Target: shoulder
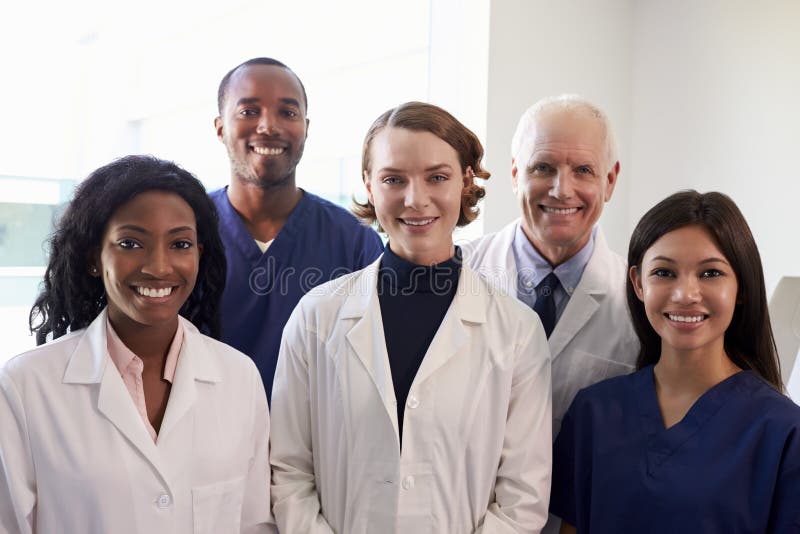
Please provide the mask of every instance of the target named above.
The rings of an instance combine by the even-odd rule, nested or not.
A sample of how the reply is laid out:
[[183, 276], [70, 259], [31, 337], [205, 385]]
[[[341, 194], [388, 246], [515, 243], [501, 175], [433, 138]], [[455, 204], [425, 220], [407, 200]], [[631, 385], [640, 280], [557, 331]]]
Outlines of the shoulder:
[[794, 429], [795, 432], [800, 433], [800, 407], [787, 396], [778, 391], [751, 371], [744, 371], [741, 376], [741, 385], [750, 391], [748, 402], [752, 403], [765, 422], [783, 427]]
[[496, 232], [490, 233], [462, 245], [461, 246], [465, 259], [474, 270], [479, 265], [488, 252], [494, 256], [499, 249], [507, 250], [511, 247], [519, 220], [515, 220]]
[[214, 204], [218, 206], [222, 203], [225, 198], [226, 194], [226, 186], [221, 188], [217, 189], [208, 193], [209, 198], [211, 199]]
[[652, 368], [648, 367], [630, 374], [617, 376], [603, 380], [580, 390], [575, 397], [569, 410], [574, 414], [592, 413], [605, 408], [613, 408], [629, 404], [637, 381], [647, 380], [652, 374]]
[[9, 359], [0, 369], [0, 373], [17, 384], [27, 380], [54, 379], [60, 381], [71, 356], [86, 333], [86, 328], [67, 334], [57, 339], [24, 352]]
[[232, 376], [238, 378], [260, 376], [255, 364], [252, 359], [243, 353], [227, 344], [201, 333], [190, 322], [187, 326], [188, 321], [184, 321], [185, 334], [193, 343], [201, 345], [207, 354], [211, 355], [217, 367], [223, 375]]
[[308, 231], [331, 233], [335, 232], [341, 236], [347, 244], [357, 248], [361, 247], [361, 241], [370, 240], [382, 248], [382, 243], [376, 231], [364, 224], [350, 212], [344, 208], [305, 190], [304, 195], [307, 207], [307, 212], [316, 223], [311, 225], [311, 221], [306, 221], [304, 225]]

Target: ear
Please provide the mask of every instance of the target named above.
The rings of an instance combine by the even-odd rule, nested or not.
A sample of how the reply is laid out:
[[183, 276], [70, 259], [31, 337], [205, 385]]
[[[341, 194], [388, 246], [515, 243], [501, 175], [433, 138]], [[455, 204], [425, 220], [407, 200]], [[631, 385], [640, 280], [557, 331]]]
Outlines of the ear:
[[198, 257], [201, 257], [203, 253], [204, 247], [202, 243], [198, 243], [197, 245], [198, 253]]
[[511, 162], [511, 175], [512, 189], [515, 195], [517, 194], [518, 182], [518, 167], [515, 158], [512, 157]]
[[310, 126], [310, 120], [308, 119], [305, 120], [306, 124], [306, 130], [304, 138], [304, 140], [307, 139], [308, 133]]
[[368, 173], [365, 169], [363, 172], [363, 178], [368, 197], [368, 202], [374, 206], [375, 204], [372, 191], [371, 192], [372, 184]]
[[223, 122], [222, 118], [218, 116], [214, 120], [214, 124], [217, 136], [220, 141], [223, 141]]
[[606, 179], [607, 181], [604, 201], [607, 202], [610, 200], [614, 190], [620, 170], [620, 164], [618, 160], [612, 168], [608, 173]]
[[88, 273], [91, 277], [98, 278], [102, 276], [102, 265], [100, 261], [100, 257], [99, 250], [95, 249], [89, 255], [87, 262], [87, 269]]
[[633, 286], [635, 292], [639, 300], [643, 302], [643, 290], [641, 282], [641, 277], [636, 266], [630, 266], [628, 274]]
[[463, 186], [465, 189], [469, 187], [474, 184], [474, 179], [475, 175], [473, 170], [471, 166], [467, 166], [466, 171], [463, 178]]

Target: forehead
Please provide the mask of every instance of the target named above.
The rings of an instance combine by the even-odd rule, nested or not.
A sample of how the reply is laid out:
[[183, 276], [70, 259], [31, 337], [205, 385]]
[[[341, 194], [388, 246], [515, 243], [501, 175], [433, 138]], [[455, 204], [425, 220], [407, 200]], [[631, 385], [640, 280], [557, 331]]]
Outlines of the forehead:
[[587, 111], [579, 109], [550, 109], [540, 111], [530, 123], [523, 138], [522, 149], [532, 152], [553, 150], [554, 151], [570, 151], [583, 153], [598, 159], [602, 157], [605, 149], [605, 132], [601, 122], [594, 116]]
[[658, 256], [665, 256], [677, 262], [683, 262], [692, 263], [712, 257], [718, 257], [727, 261], [716, 240], [708, 229], [700, 225], [689, 225], [668, 232], [655, 241], [645, 253], [644, 262], [649, 261]]
[[289, 98], [304, 104], [302, 88], [295, 74], [286, 68], [274, 65], [250, 65], [237, 69], [232, 75], [225, 93], [225, 105], [234, 104], [241, 98], [256, 98], [267, 101]]
[[127, 202], [119, 206], [113, 213], [108, 223], [109, 227], [130, 224], [146, 228], [189, 226], [194, 227], [196, 222], [194, 212], [190, 205], [179, 195], [173, 192], [157, 190], [150, 190], [137, 195]]
[[427, 168], [435, 165], [448, 164], [456, 169], [460, 166], [457, 152], [451, 145], [431, 132], [410, 130], [405, 128], [387, 127], [379, 132], [371, 142], [370, 152], [372, 167], [378, 169], [383, 167], [404, 168]]

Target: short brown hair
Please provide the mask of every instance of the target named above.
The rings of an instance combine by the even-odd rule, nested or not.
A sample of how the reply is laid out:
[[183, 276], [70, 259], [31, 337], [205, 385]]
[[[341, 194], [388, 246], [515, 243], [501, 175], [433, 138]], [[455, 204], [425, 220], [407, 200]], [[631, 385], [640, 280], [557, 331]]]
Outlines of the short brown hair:
[[[375, 120], [365, 136], [362, 154], [362, 177], [370, 172], [370, 151], [371, 143], [378, 133], [387, 127], [403, 128], [414, 131], [430, 132], [449, 144], [457, 152], [462, 172], [466, 174], [467, 168], [473, 169], [469, 184], [462, 191], [461, 210], [456, 226], [465, 226], [476, 218], [480, 210], [476, 207], [479, 200], [485, 196], [485, 188], [474, 183], [473, 177], [485, 179], [490, 178], [490, 173], [483, 168], [481, 163], [484, 153], [482, 145], [476, 135], [448, 112], [436, 105], [412, 101], [400, 105], [385, 112]], [[377, 223], [377, 218], [374, 206], [368, 201], [361, 203], [353, 199], [352, 212], [363, 221], [370, 224]], [[378, 223], [378, 230], [383, 231]]]

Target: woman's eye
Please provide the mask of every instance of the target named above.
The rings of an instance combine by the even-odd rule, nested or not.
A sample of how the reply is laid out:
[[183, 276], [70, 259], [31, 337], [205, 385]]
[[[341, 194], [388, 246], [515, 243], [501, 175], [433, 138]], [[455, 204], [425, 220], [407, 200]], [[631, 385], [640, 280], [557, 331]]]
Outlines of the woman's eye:
[[672, 276], [672, 272], [670, 270], [666, 269], [655, 269], [652, 274], [657, 277], [661, 277], [663, 278], [670, 277]]
[[703, 278], [711, 278], [718, 277], [723, 275], [722, 271], [715, 269], [709, 269], [705, 271], [701, 274], [702, 279]]
[[401, 181], [399, 177], [391, 176], [383, 178], [383, 183], [390, 184], [390, 185], [399, 184]]
[[188, 249], [192, 248], [193, 244], [191, 241], [187, 240], [180, 240], [173, 243], [173, 247], [177, 249]]
[[131, 239], [123, 239], [118, 241], [118, 246], [123, 249], [128, 249], [141, 248], [141, 245], [135, 241]]

